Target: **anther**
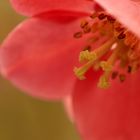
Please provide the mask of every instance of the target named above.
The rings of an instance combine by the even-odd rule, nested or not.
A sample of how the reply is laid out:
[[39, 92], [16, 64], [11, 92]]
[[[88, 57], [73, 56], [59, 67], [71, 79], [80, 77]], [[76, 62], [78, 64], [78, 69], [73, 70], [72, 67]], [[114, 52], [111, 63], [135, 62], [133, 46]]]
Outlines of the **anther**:
[[93, 54], [91, 53], [96, 54], [97, 58], [99, 59], [100, 58], [109, 51], [114, 42], [114, 39], [112, 39], [108, 41], [100, 47], [96, 49], [92, 52], [90, 53]]
[[89, 33], [91, 31], [91, 27], [88, 25], [86, 25], [83, 29], [84, 34], [85, 33]]
[[84, 35], [83, 34], [81, 31], [79, 32], [74, 33], [74, 36], [73, 34], [74, 38], [80, 38]]
[[117, 31], [119, 33], [124, 31], [125, 29], [120, 23], [116, 21], [114, 24], [114, 28], [116, 32]]
[[124, 28], [123, 27], [117, 27], [114, 29], [118, 32], [120, 32], [124, 31]]
[[93, 19], [97, 17], [97, 13], [95, 11], [94, 13], [90, 15], [90, 19], [91, 18]]
[[109, 87], [110, 85], [109, 81], [108, 76], [106, 76], [105, 74], [101, 76], [98, 83], [98, 87], [104, 89], [110, 88]]
[[100, 65], [103, 70], [104, 71], [108, 71], [108, 72], [112, 71], [112, 67], [113, 69], [112, 65], [111, 65], [106, 61], [102, 61], [100, 64]]
[[126, 78], [127, 77], [123, 74], [120, 74], [119, 77], [120, 82], [124, 82]]
[[92, 53], [87, 50], [80, 52], [79, 59], [80, 62], [82, 62], [86, 60], [87, 61], [93, 60], [94, 62], [97, 58], [97, 57], [96, 53], [92, 52]]
[[132, 66], [129, 65], [127, 71], [129, 73], [133, 72], [132, 71]]
[[86, 28], [84, 27], [88, 25], [88, 21], [84, 20], [82, 20], [80, 26], [82, 28]]
[[112, 78], [113, 80], [116, 79], [117, 75], [118, 77], [118, 71], [113, 71], [111, 76], [111, 80]]
[[110, 23], [114, 23], [116, 21], [115, 18], [111, 17], [113, 16], [107, 15], [107, 19]]
[[127, 36], [123, 33], [125, 32], [121, 32], [118, 36], [117, 38], [120, 39], [120, 40], [125, 38]]
[[106, 18], [108, 16], [103, 13], [100, 13], [98, 16], [99, 19], [102, 20]]

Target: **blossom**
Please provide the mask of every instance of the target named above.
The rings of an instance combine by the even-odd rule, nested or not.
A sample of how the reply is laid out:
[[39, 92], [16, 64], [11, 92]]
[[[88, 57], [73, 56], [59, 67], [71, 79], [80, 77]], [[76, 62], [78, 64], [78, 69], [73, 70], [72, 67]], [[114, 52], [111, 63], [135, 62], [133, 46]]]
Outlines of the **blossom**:
[[[111, 32], [111, 35], [102, 37], [98, 40], [93, 42], [93, 52], [87, 49], [83, 51], [83, 47], [87, 46], [87, 40], [95, 34], [86, 33], [79, 35], [77, 31], [81, 30], [80, 24], [82, 18], [86, 19], [86, 21], [82, 21], [82, 25], [88, 25], [87, 21], [92, 12], [95, 12], [93, 1], [88, 0], [59, 0], [41, 0], [43, 1], [35, 0], [11, 0], [12, 3], [16, 10], [24, 15], [31, 17], [19, 25], [10, 33], [3, 43], [0, 52], [0, 67], [2, 75], [5, 77], [18, 87], [35, 97], [46, 99], [63, 99], [69, 96], [71, 100], [69, 106], [70, 114], [72, 110], [72, 118], [84, 140], [124, 140], [128, 139], [133, 140], [140, 140], [140, 111], [140, 97], [139, 78], [140, 80], [138, 65], [134, 65], [134, 61], [130, 63], [130, 57], [126, 57], [125, 67], [129, 68], [126, 74], [126, 76], [119, 73], [120, 80], [111, 80], [111, 85], [108, 88], [108, 82], [110, 81], [104, 81], [106, 74], [108, 74], [107, 80], [110, 80], [111, 73], [113, 75], [112, 64], [116, 70], [120, 72], [123, 70], [117, 64], [114, 66], [116, 59], [110, 59], [110, 53], [113, 54], [121, 54], [119, 57], [119, 61], [123, 60], [122, 57], [126, 55], [128, 50], [136, 56], [136, 62], [139, 62], [139, 44], [140, 30], [139, 26], [140, 16], [140, 10], [139, 1], [129, 0], [121, 0], [121, 2], [115, 2], [112, 0], [96, 0], [105, 10], [102, 16], [98, 13], [94, 16], [99, 19], [97, 23], [102, 23], [102, 18], [107, 20], [107, 26], [105, 33]], [[93, 59], [96, 58], [103, 57], [101, 56], [109, 58], [109, 60], [113, 61], [108, 68], [108, 63], [104, 62], [97, 69], [101, 67], [104, 73], [100, 70], [96, 72], [92, 70], [93, 64]], [[74, 67], [79, 65], [78, 58], [80, 53], [80, 61], [86, 61], [88, 66], [83, 65], [76, 68], [75, 72], [78, 77], [85, 80], [78, 80], [73, 71]], [[97, 83], [101, 81], [100, 87], [107, 87], [107, 89], [101, 89], [97, 87]], [[120, 30], [112, 30], [112, 25]], [[136, 71], [133, 75], [129, 74], [132, 70]], [[114, 49], [111, 47], [117, 43], [117, 47]], [[75, 39], [72, 35], [76, 35], [79, 39]], [[109, 54], [107, 56], [105, 50], [109, 50]], [[112, 41], [112, 36], [117, 38]], [[125, 49], [120, 48], [121, 44]], [[102, 27], [98, 29], [102, 31]], [[134, 49], [130, 48], [134, 45]], [[79, 73], [79, 69], [83, 69]], [[91, 30], [92, 28], [85, 28]], [[100, 64], [97, 61], [96, 64]]]

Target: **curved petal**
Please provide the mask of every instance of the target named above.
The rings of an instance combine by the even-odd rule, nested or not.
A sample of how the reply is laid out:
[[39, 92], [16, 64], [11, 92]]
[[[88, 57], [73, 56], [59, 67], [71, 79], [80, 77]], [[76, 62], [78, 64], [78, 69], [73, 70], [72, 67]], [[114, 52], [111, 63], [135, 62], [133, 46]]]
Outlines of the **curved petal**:
[[140, 93], [140, 88], [139, 84], [140, 78], [139, 72], [129, 77], [127, 77], [126, 81], [123, 83], [118, 83], [117, 81], [113, 81], [111, 86], [112, 87], [106, 90], [99, 89], [97, 88], [95, 82], [96, 84], [98, 77], [98, 73], [97, 75], [94, 73], [90, 73], [89, 78], [88, 80], [78, 82], [75, 88], [74, 96], [73, 101], [74, 113], [75, 117], [75, 121], [82, 136], [83, 136], [84, 140], [139, 140], [140, 138]]
[[123, 0], [119, 1], [109, 0], [97, 0], [95, 1], [102, 5], [107, 11], [113, 15], [121, 22], [132, 31], [138, 35], [140, 38], [140, 30], [139, 26], [140, 22], [140, 1], [138, 0]]
[[[72, 35], [79, 30], [79, 20], [75, 20], [67, 22], [65, 17], [65, 22], [60, 18], [57, 22], [57, 18], [52, 17], [52, 20], [49, 16], [49, 20], [33, 18], [26, 21], [17, 27], [7, 38], [2, 45], [0, 52], [0, 68], [2, 73], [6, 78], [10, 80], [18, 87], [29, 93], [33, 96], [36, 96], [42, 98], [55, 98], [57, 99], [65, 96], [66, 95], [70, 94], [75, 80], [75, 77], [73, 73], [73, 68], [77, 63], [79, 52], [82, 48], [86, 42], [85, 39], [87, 38], [75, 39]], [[67, 19], [71, 18], [67, 16]]]
[[63, 101], [64, 105], [64, 108], [66, 112], [68, 115], [68, 116], [72, 122], [74, 121], [74, 117], [73, 114], [74, 116], [73, 112], [72, 101], [72, 96], [69, 96], [65, 97]]
[[10, 0], [14, 8], [19, 12], [24, 15], [31, 16], [35, 15], [49, 11], [58, 10], [65, 10], [81, 12], [88, 12], [92, 10], [93, 10], [92, 3], [93, 5], [93, 2], [85, 0]]

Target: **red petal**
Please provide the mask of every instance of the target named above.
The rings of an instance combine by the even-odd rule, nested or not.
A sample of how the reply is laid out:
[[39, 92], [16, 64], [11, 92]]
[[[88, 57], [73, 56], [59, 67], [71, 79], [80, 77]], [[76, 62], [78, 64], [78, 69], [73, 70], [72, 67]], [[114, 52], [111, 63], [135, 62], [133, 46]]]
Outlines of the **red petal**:
[[87, 12], [92, 11], [90, 10], [94, 8], [92, 6], [93, 2], [85, 0], [10, 0], [12, 4], [16, 10], [24, 15], [31, 16], [42, 13], [49, 11], [56, 10], [66, 10], [82, 12]]
[[124, 83], [120, 83], [116, 81], [112, 82], [111, 88], [110, 88], [106, 90], [99, 89], [97, 88], [95, 83], [97, 82], [98, 76], [98, 75], [90, 73], [89, 78], [88, 80], [78, 82], [75, 89], [73, 103], [74, 109], [75, 121], [81, 134], [84, 138], [84, 140], [140, 140], [140, 87], [139, 85], [140, 77], [139, 73], [132, 75], [129, 77], [127, 77], [125, 82]]
[[[32, 18], [26, 21], [17, 27], [9, 36], [2, 45], [0, 57], [0, 64], [2, 73], [17, 86], [31, 94], [33, 96], [44, 98], [60, 98], [68, 94], [70, 94], [75, 80], [75, 77], [73, 73], [73, 68], [77, 63], [79, 52], [86, 42], [84, 38], [80, 39], [76, 39], [72, 36], [75, 32], [79, 31], [79, 20], [68, 22], [64, 22], [60, 22], [61, 16], [59, 21], [52, 19], [49, 17], [48, 21], [41, 19]], [[68, 19], [71, 18], [67, 16]]]
[[139, 29], [140, 21], [140, 1], [138, 0], [123, 0], [119, 1], [109, 0], [95, 0], [104, 7], [107, 11], [113, 15], [121, 22], [127, 27], [135, 33], [140, 37], [140, 27]]

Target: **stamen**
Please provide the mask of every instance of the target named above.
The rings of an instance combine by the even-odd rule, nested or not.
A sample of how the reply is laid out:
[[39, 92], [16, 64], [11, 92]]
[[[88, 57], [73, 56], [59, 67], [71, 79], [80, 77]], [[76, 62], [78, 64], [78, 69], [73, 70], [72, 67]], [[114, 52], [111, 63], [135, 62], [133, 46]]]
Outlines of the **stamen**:
[[101, 58], [101, 57], [109, 51], [114, 42], [114, 39], [112, 39], [110, 40], [104, 44], [100, 47], [91, 52], [87, 51], [89, 50], [83, 51], [81, 52], [79, 57], [79, 61], [81, 62], [85, 60], [89, 61], [90, 60], [94, 60], [94, 61]]
[[86, 25], [85, 27], [84, 25], [83, 32], [86, 33], [90, 33], [91, 29], [92, 28], [88, 25]]
[[112, 39], [110, 40], [104, 44], [100, 47], [96, 49], [92, 52], [91, 51], [91, 56], [96, 56], [96, 59], [99, 59], [105, 54], [109, 51], [112, 46], [114, 42], [114, 39]]
[[118, 32], [123, 32], [124, 30], [124, 28], [119, 26], [120, 27], [115, 27], [115, 30]]
[[81, 80], [83, 80], [87, 77], [84, 76], [87, 71], [87, 69], [88, 71], [90, 67], [91, 68], [94, 62], [94, 60], [90, 60], [90, 61], [81, 67], [79, 68], [75, 67], [74, 70], [75, 75]]
[[120, 74], [119, 76], [120, 82], [124, 82], [126, 78], [127, 77], [123, 74]]
[[91, 16], [90, 14], [90, 18], [95, 19], [97, 17], [97, 13], [95, 11]]
[[132, 71], [132, 68], [129, 64], [127, 71], [129, 73], [133, 72]]
[[114, 71], [113, 73], [112, 71], [112, 76], [111, 77], [113, 80], [116, 79], [117, 75], [118, 77], [118, 71]]
[[86, 60], [87, 61], [94, 60], [94, 62], [97, 58], [96, 54], [90, 55], [92, 54], [88, 51], [90, 50], [87, 50], [80, 52], [79, 61], [82, 62]]
[[83, 28], [88, 25], [88, 21], [84, 20], [82, 20], [81, 23], [80, 27]]
[[100, 67], [101, 67], [103, 71], [108, 71], [106, 72], [112, 71], [113, 66], [110, 64], [109, 65], [109, 61], [105, 62], [107, 61], [103, 61], [100, 63]]
[[[116, 60], [118, 57], [119, 52], [121, 48], [121, 46], [117, 46], [110, 57], [109, 58], [105, 63], [104, 60], [101, 64], [103, 67], [102, 66], [103, 69], [109, 71], [107, 70], [111, 68], [108, 68], [104, 67], [105, 66], [109, 66], [110, 67], [110, 65], [113, 65], [116, 61]], [[104, 64], [107, 63], [106, 65]]]
[[109, 76], [106, 72], [106, 74], [102, 75], [99, 80], [98, 85], [99, 88], [105, 89], [109, 88], [110, 85], [109, 80]]
[[100, 13], [98, 16], [99, 19], [102, 20], [106, 18], [108, 16], [103, 13]]
[[125, 32], [121, 32], [118, 36], [118, 39], [123, 39], [127, 36], [123, 33]]
[[108, 15], [107, 18], [107, 19], [110, 23], [114, 23], [116, 21], [115, 18], [111, 17], [113, 16]]
[[[117, 46], [113, 53], [112, 54], [106, 62], [104, 61], [101, 62], [100, 65], [102, 69], [104, 72], [103, 76], [101, 76], [98, 84], [98, 87], [103, 88], [108, 88], [109, 84], [110, 86], [109, 82], [109, 78], [111, 77], [113, 70], [113, 66], [114, 66], [116, 61], [118, 57], [118, 54], [120, 50], [120, 46]], [[106, 83], [105, 85], [104, 83], [105, 81]], [[102, 81], [103, 83], [101, 83]]]

